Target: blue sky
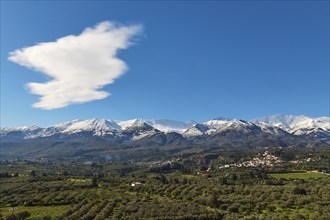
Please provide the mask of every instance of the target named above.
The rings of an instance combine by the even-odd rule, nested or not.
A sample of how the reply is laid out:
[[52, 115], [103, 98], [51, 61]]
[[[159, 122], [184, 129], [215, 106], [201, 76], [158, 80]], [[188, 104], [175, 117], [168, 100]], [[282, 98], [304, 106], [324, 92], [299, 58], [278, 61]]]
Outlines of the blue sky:
[[[278, 113], [285, 114], [316, 116], [329, 116], [329, 1], [323, 1], [178, 1], [162, 2], [136, 1], [116, 2], [98, 1], [55, 1], [39, 2], [1, 1], [1, 127], [11, 126], [32, 125], [46, 126], [75, 119], [106, 118], [121, 120], [136, 118], [146, 118], [202, 121], [218, 117], [249, 119]], [[134, 40], [135, 44], [117, 53], [117, 57], [126, 63], [128, 70], [111, 84], [100, 89], [112, 95], [103, 99], [77, 104], [73, 104], [62, 108], [47, 110], [31, 107], [41, 97], [30, 92], [26, 85], [31, 82], [48, 82], [49, 77], [8, 60], [10, 52], [42, 42], [51, 42], [68, 35], [79, 35], [86, 27], [93, 27], [102, 21], [119, 22], [122, 26], [143, 25], [143, 30]]]

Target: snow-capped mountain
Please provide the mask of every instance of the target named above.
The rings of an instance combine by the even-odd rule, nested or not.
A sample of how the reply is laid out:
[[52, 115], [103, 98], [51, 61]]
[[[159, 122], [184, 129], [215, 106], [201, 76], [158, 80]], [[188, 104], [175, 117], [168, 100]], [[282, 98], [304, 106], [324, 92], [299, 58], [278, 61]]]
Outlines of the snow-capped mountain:
[[268, 133], [274, 135], [286, 135], [289, 133], [283, 129], [279, 127], [273, 126], [263, 122], [258, 122], [260, 123], [255, 123], [256, 125], [260, 127], [263, 132]]
[[234, 119], [233, 120], [223, 119], [214, 119], [200, 124], [196, 124], [181, 134], [186, 137], [194, 137], [204, 135], [215, 135], [220, 134], [225, 132], [234, 131], [243, 135], [245, 134], [249, 134], [257, 132], [261, 132], [263, 131], [267, 133], [276, 134], [269, 129], [267, 129], [262, 128], [256, 124], [247, 121]]
[[102, 119], [74, 120], [44, 128], [33, 126], [10, 128], [1, 128], [0, 134], [1, 140], [1, 158], [40, 158], [44, 157], [76, 159], [104, 159], [111, 155], [117, 156], [119, 160], [153, 155], [157, 158], [163, 155], [164, 150], [169, 154], [177, 152], [189, 153], [189, 149], [198, 147], [202, 149], [222, 147], [228, 148], [235, 147], [244, 148], [305, 146], [312, 147], [325, 147], [330, 145], [330, 122], [329, 117], [313, 118], [305, 116], [289, 116], [277, 115], [248, 121], [233, 119], [218, 118], [200, 123], [165, 120], [153, 120], [137, 119], [122, 121]]
[[103, 136], [103, 134], [120, 128], [117, 123], [111, 120], [101, 119], [90, 119], [88, 120], [76, 120], [69, 122], [53, 126], [56, 129], [64, 133], [70, 134], [75, 133], [87, 131], [92, 131], [94, 134]]
[[241, 120], [233, 119], [235, 120], [214, 120], [208, 121], [204, 123], [205, 125], [209, 126], [210, 130], [209, 129], [207, 133], [210, 134], [218, 133], [229, 130], [233, 130], [243, 133], [241, 134], [246, 134], [252, 132], [250, 131], [260, 130], [260, 128], [254, 124], [253, 123]]
[[2, 140], [5, 136], [6, 137], [10, 139], [19, 139], [36, 135], [37, 134], [43, 130], [43, 129], [37, 126], [21, 126], [23, 127], [5, 128], [1, 128], [0, 132], [0, 136]]
[[117, 129], [121, 128], [114, 121], [102, 119], [89, 119], [87, 120], [75, 120], [59, 124], [45, 128], [39, 130], [39, 132], [24, 137], [24, 139], [43, 138], [50, 137], [58, 135], [62, 136], [67, 135], [77, 135], [81, 134], [81, 136], [89, 134], [92, 136], [96, 136], [115, 135]]
[[187, 122], [172, 120], [163, 119], [159, 120], [146, 120], [146, 123], [161, 131], [166, 132], [173, 132], [182, 133], [196, 123], [195, 121], [185, 121]]
[[188, 137], [192, 137], [205, 135], [206, 133], [209, 129], [209, 127], [207, 125], [203, 124], [194, 124], [193, 126], [182, 133], [184, 135], [182, 136]]
[[32, 132], [40, 130], [41, 128], [37, 126], [21, 126], [21, 127], [5, 128], [1, 128], [1, 133], [4, 134], [11, 132]]
[[89, 137], [93, 136], [104, 137], [109, 137], [128, 140], [137, 140], [149, 137], [156, 134], [176, 132], [186, 138], [190, 138], [202, 136], [211, 136], [233, 132], [243, 135], [262, 133], [274, 135], [286, 135], [290, 134], [300, 136], [305, 135], [309, 135], [313, 137], [330, 137], [330, 117], [325, 117], [315, 118], [304, 116], [280, 115], [275, 115], [247, 121], [235, 119], [231, 120], [222, 118], [210, 120], [202, 123], [187, 122], [183, 122], [171, 120], [154, 120], [136, 119], [124, 121], [105, 119], [74, 120], [45, 128], [41, 128], [36, 126], [27, 127], [5, 128], [1, 128], [1, 135], [2, 139], [34, 139], [41, 138], [74, 136], [75, 137]]
[[46, 128], [42, 128], [35, 126], [30, 126], [11, 128], [1, 128], [1, 137], [8, 137], [10, 136], [17, 139], [29, 139], [44, 138], [58, 136], [74, 135], [77, 136], [111, 136], [119, 138], [123, 138], [136, 140], [153, 135], [153, 134], [161, 132], [167, 133], [172, 132], [176, 132], [181, 133], [192, 125], [194, 122], [183, 122], [171, 120], [155, 120], [135, 119], [123, 121], [116, 121], [109, 119], [90, 119], [86, 120], [75, 120], [51, 126]]
[[308, 135], [324, 137], [330, 136], [330, 117], [324, 117], [314, 118], [305, 116], [283, 115], [271, 115], [273, 116], [264, 117], [252, 120], [251, 121], [255, 123], [266, 123], [269, 125], [277, 127], [282, 129], [294, 135]]
[[283, 129], [290, 129], [295, 125], [303, 121], [311, 119], [310, 117], [305, 116], [301, 115], [301, 116], [288, 115], [276, 114], [277, 115], [265, 116], [267, 117], [262, 117], [255, 119], [251, 120], [251, 122], [262, 122], [279, 127]]
[[146, 123], [141, 119], [133, 119], [135, 120], [131, 120], [119, 122], [118, 123], [121, 127], [122, 133], [126, 136], [127, 136], [133, 140], [138, 140], [144, 138], [149, 137], [158, 133], [160, 133], [160, 131], [158, 130]]
[[131, 119], [133, 120], [121, 121], [117, 121], [115, 122], [119, 125], [120, 129], [125, 130], [129, 128], [135, 127], [139, 127], [144, 126], [145, 122], [143, 119]]
[[163, 119], [158, 120], [150, 119], [132, 119], [134, 120], [120, 121], [116, 121], [119, 126], [124, 130], [125, 128], [133, 125], [139, 123], [145, 123], [163, 132], [174, 132], [181, 133], [188, 129], [189, 128], [194, 124], [197, 122], [191, 121], [185, 122], [173, 120]]

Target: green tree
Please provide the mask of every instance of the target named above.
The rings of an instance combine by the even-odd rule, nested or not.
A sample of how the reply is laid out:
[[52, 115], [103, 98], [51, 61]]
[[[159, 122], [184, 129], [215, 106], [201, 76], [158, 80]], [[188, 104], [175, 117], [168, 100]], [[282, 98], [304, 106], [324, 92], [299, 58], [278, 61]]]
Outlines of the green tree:
[[307, 192], [306, 191], [304, 188], [297, 187], [293, 189], [293, 194], [298, 195], [306, 195]]
[[30, 176], [32, 177], [35, 177], [36, 176], [36, 172], [37, 171], [33, 170], [30, 172]]
[[31, 214], [27, 211], [22, 211], [24, 212], [20, 212], [16, 214], [17, 218], [21, 220], [25, 219], [31, 216]]
[[92, 179], [92, 187], [95, 187], [93, 188], [98, 187], [98, 181], [97, 177], [94, 176]]

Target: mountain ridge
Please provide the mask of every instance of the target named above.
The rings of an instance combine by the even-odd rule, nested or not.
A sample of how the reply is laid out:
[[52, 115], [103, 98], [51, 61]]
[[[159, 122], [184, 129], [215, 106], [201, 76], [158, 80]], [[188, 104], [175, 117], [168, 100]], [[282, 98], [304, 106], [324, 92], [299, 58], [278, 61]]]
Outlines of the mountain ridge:
[[193, 151], [206, 151], [217, 148], [248, 148], [283, 147], [322, 147], [330, 145], [330, 138], [329, 117], [312, 118], [305, 116], [300, 118], [282, 117], [279, 125], [279, 120], [272, 116], [272, 120], [266, 118], [250, 121], [235, 119], [214, 119], [200, 123], [194, 122], [185, 122], [166, 120], [154, 120], [136, 119], [124, 121], [119, 121], [108, 119], [75, 120], [44, 128], [36, 126], [26, 126], [14, 128], [1, 128], [0, 134], [1, 138], [1, 159], [49, 158], [87, 160], [107, 160], [108, 155], [117, 160], [143, 160], [147, 158], [161, 158], [167, 155], [178, 155]]
[[83, 120], [78, 119], [58, 124], [44, 128], [36, 126], [25, 126], [10, 128], [1, 128], [1, 138], [10, 133], [21, 133], [26, 136], [22, 139], [31, 139], [41, 137], [48, 137], [57, 134], [70, 135], [85, 132], [91, 132], [95, 136], [117, 135], [124, 132], [124, 131], [138, 129], [141, 127], [149, 128], [155, 132], [161, 132], [165, 133], [176, 132], [186, 137], [190, 136], [209, 135], [222, 132], [228, 130], [234, 130], [247, 133], [252, 129], [261, 131], [275, 135], [287, 133], [295, 135], [317, 135], [320, 133], [322, 137], [326, 136], [330, 136], [330, 117], [324, 117], [314, 118], [306, 116], [280, 115], [279, 114], [255, 119], [249, 121], [238, 119], [216, 118], [202, 123], [198, 123], [194, 121], [185, 122], [165, 119], [158, 120], [150, 119], [135, 119], [123, 121], [108, 119], [99, 119], [95, 118], [91, 119]]

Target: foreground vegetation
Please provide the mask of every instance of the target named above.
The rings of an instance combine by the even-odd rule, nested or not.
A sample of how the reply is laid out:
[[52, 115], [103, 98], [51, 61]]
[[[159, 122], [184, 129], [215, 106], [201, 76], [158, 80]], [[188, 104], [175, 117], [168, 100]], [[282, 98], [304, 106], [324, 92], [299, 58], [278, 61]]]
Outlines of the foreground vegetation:
[[[266, 149], [257, 149], [200, 153], [171, 158], [167, 161], [152, 161], [141, 163], [123, 162], [89, 163], [85, 164], [78, 162], [41, 162], [21, 161], [1, 162], [1, 196], [0, 203], [1, 219], [86, 219], [229, 219], [313, 219], [317, 220], [330, 219], [330, 179], [328, 167], [329, 163], [329, 149], [307, 149]], [[134, 181], [137, 186], [131, 186]]]

